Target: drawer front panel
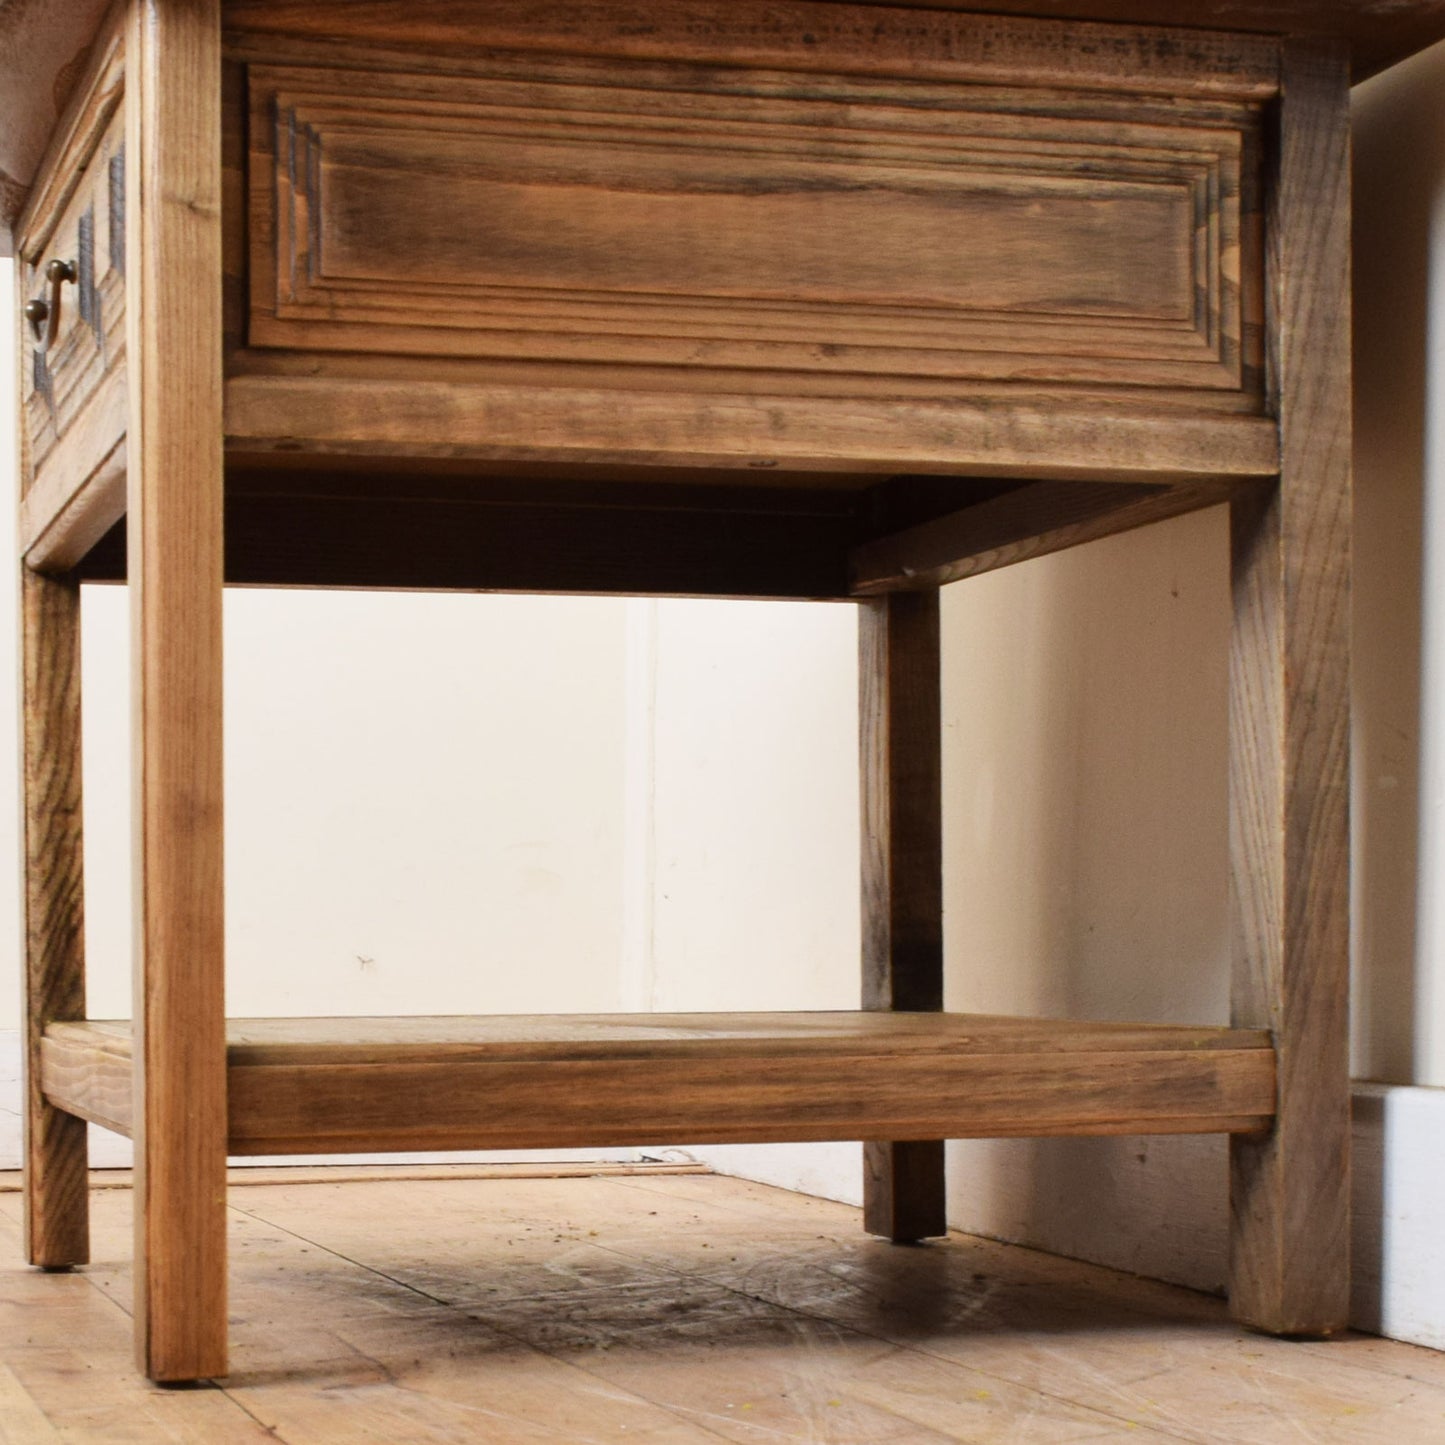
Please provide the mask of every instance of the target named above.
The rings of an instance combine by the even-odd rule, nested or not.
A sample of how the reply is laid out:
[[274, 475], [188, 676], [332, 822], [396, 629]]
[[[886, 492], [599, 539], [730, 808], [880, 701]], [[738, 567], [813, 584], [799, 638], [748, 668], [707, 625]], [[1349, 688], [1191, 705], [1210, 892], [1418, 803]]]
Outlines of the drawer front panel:
[[988, 381], [1257, 391], [1259, 249], [1253, 191], [1255, 110], [1242, 102], [1121, 100], [1100, 95], [611, 63], [606, 71], [534, 57], [483, 77], [256, 64], [250, 66], [250, 344], [265, 347], [806, 372]]
[[114, 109], [71, 195], [52, 224], [39, 233], [35, 244], [24, 248], [19, 268], [23, 298], [50, 301], [55, 293], [45, 274], [53, 259], [73, 265], [76, 280], [60, 285], [58, 329], [48, 346], [41, 345], [31, 326], [23, 320], [21, 391], [28, 445], [25, 484], [38, 472], [124, 358], [124, 119], [117, 97]]

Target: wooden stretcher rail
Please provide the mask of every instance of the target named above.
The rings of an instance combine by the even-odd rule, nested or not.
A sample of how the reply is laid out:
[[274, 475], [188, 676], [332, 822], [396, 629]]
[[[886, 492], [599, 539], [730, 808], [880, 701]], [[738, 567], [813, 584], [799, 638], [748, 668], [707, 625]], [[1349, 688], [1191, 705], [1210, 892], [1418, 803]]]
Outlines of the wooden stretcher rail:
[[905, 590], [923, 591], [1049, 553], [1228, 501], [1234, 493], [1255, 482], [1218, 479], [1184, 485], [1130, 488], [1133, 495], [1121, 500], [1121, 486], [1109, 483], [1039, 482], [859, 545], [849, 554], [850, 595], [865, 597]]
[[[603, 1146], [628, 1143], [747, 1142], [1140, 1133], [1254, 1132], [1268, 1126], [1275, 1108], [1275, 1055], [1265, 1031], [1045, 1021], [954, 1014], [862, 1013], [527, 1016], [231, 1021], [228, 1027], [229, 1151], [236, 1154]], [[131, 1034], [128, 1022], [52, 1024], [42, 1048], [42, 1085], [51, 1104], [121, 1133], [131, 1132]]]

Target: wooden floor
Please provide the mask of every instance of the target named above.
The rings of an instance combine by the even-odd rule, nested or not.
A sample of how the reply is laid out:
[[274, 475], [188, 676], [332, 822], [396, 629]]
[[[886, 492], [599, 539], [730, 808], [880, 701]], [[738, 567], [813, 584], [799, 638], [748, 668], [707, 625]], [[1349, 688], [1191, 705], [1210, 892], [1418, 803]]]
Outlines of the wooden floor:
[[842, 1445], [1017, 1441], [1423, 1442], [1445, 1441], [1445, 1355], [1358, 1335], [1327, 1344], [1278, 1342], [1237, 1331], [1211, 1298], [968, 1237], [910, 1250], [865, 1239], [856, 1210], [730, 1179], [697, 1174], [615, 1174], [593, 1178], [475, 1178], [475, 1171], [431, 1170], [432, 1178], [335, 1180], [336, 1171], [282, 1171], [231, 1190], [233, 1373], [223, 1388], [160, 1390], [138, 1380], [130, 1364], [130, 1191], [114, 1187], [95, 1192], [96, 1264], [77, 1274], [42, 1276], [19, 1265], [21, 1204], [13, 1176], [0, 1175], [0, 1442], [346, 1443], [485, 1442], [489, 1445], [803, 1441]]

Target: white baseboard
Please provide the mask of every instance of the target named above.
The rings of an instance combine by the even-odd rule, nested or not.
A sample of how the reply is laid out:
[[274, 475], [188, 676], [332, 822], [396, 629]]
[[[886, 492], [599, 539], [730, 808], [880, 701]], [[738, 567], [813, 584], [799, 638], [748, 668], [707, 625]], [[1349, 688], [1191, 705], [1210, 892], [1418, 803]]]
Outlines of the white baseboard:
[[1445, 1236], [1440, 1227], [1445, 1204], [1445, 1089], [1356, 1083], [1354, 1095], [1354, 1140], [1353, 1319], [1358, 1328], [1438, 1349], [1445, 1349]]

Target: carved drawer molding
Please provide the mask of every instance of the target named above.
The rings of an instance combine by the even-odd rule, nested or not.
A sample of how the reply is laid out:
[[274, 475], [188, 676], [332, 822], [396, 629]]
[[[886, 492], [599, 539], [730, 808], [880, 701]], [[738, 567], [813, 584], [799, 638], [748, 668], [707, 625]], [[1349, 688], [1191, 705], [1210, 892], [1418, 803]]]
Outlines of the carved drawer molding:
[[467, 75], [261, 63], [249, 64], [249, 345], [257, 347], [811, 375], [810, 390], [829, 378], [897, 379], [913, 393], [946, 397], [997, 385], [1195, 392], [1207, 408], [1260, 409], [1258, 107], [1242, 100], [1146, 96], [609, 61], [605, 73], [589, 61], [536, 57], [501, 59]]
[[[73, 120], [68, 140], [38, 185], [20, 225], [17, 273], [22, 302], [45, 307], [46, 321], [21, 321], [21, 408], [25, 433], [21, 485], [26, 494], [38, 474], [57, 458], [69, 473], [83, 472], [115, 445], [124, 428], [125, 274], [123, 60], [118, 42], [102, 55]], [[46, 276], [52, 262], [69, 268], [69, 279], [57, 284]]]

